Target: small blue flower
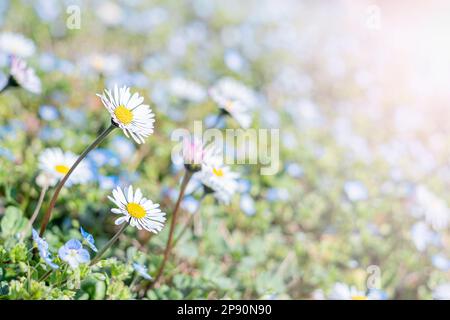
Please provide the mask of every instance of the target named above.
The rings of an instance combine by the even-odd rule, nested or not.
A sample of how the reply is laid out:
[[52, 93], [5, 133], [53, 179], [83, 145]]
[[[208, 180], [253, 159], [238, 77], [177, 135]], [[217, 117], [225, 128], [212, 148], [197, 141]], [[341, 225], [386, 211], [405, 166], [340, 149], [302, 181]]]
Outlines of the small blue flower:
[[133, 263], [133, 267], [136, 272], [142, 277], [147, 280], [151, 280], [153, 279], [148, 273], [148, 269], [143, 265], [137, 263]]
[[111, 148], [119, 157], [122, 161], [124, 161], [130, 159], [133, 155], [136, 149], [136, 148], [132, 142], [128, 139], [122, 136], [116, 136], [112, 139], [111, 144]]
[[71, 239], [64, 245], [59, 249], [58, 254], [61, 259], [69, 264], [71, 268], [77, 268], [81, 264], [85, 264], [90, 262], [90, 256], [88, 251], [82, 247], [82, 245], [80, 241], [76, 239]]
[[248, 216], [253, 216], [256, 212], [255, 203], [253, 198], [248, 194], [242, 194], [240, 200], [240, 207], [243, 212]]
[[199, 206], [199, 201], [192, 196], [189, 195], [184, 198], [182, 204], [181, 203], [182, 208], [192, 214], [194, 214], [197, 210]]
[[119, 183], [119, 177], [117, 176], [106, 176], [100, 175], [96, 178], [98, 178], [98, 182], [101, 189], [106, 190], [111, 190], [115, 188]]
[[37, 245], [40, 257], [53, 269], [57, 269], [60, 267], [54, 263], [50, 253], [48, 244], [43, 238], [39, 237], [39, 236], [38, 232], [34, 229], [32, 231], [32, 235], [33, 239], [36, 244]]
[[57, 119], [59, 115], [58, 111], [57, 110], [54, 106], [46, 105], [41, 105], [39, 109], [39, 116], [44, 120], [49, 121], [53, 121]]
[[106, 165], [109, 165], [115, 167], [119, 165], [120, 164], [120, 160], [116, 154], [110, 150], [103, 148], [99, 148], [90, 152], [89, 156], [88, 156], [94, 163], [97, 167], [102, 167]]
[[82, 236], [87, 244], [94, 252], [98, 252], [98, 250], [96, 246], [95, 245], [95, 241], [93, 236], [87, 232], [81, 227], [80, 228], [80, 232]]
[[344, 190], [349, 200], [353, 202], [368, 200], [368, 193], [367, 189], [364, 184], [359, 181], [347, 181], [344, 186]]

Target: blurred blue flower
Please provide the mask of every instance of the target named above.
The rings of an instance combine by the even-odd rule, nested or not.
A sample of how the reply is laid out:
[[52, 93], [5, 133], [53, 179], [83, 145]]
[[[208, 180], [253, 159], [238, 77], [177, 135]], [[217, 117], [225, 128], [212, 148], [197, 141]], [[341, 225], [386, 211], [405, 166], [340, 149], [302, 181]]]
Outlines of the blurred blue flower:
[[129, 160], [133, 155], [136, 149], [135, 145], [128, 139], [121, 135], [116, 135], [111, 141], [110, 147], [119, 157], [122, 161]]
[[369, 300], [387, 300], [388, 298], [388, 296], [386, 292], [382, 290], [378, 289], [369, 289], [367, 296]]
[[95, 240], [93, 236], [87, 232], [81, 227], [80, 228], [80, 232], [83, 238], [87, 244], [94, 252], [98, 252], [98, 250], [96, 246], [95, 245]]
[[432, 257], [432, 262], [433, 264], [436, 268], [445, 272], [448, 272], [450, 269], [450, 260], [443, 255], [441, 254], [437, 254]]
[[46, 105], [41, 105], [39, 109], [39, 116], [43, 119], [47, 121], [52, 121], [57, 119], [59, 115], [58, 111], [57, 110], [54, 106]]
[[239, 185], [238, 188], [239, 193], [246, 193], [250, 192], [251, 188], [251, 182], [249, 180], [245, 179], [240, 179], [238, 182]]
[[110, 150], [103, 148], [98, 148], [93, 150], [89, 153], [88, 158], [93, 161], [94, 164], [98, 167], [102, 167], [106, 165], [112, 166], [115, 167], [119, 165], [120, 164], [120, 160], [116, 154]]
[[248, 216], [252, 216], [256, 213], [255, 202], [253, 198], [248, 194], [242, 194], [240, 200], [240, 207], [243, 212]]
[[183, 200], [181, 205], [183, 209], [187, 211], [192, 214], [196, 212], [199, 206], [199, 201], [192, 196], [186, 196]]
[[57, 58], [51, 53], [47, 53], [42, 53], [39, 57], [39, 65], [42, 70], [46, 72], [49, 72], [55, 70], [58, 62]]
[[285, 201], [289, 199], [289, 191], [283, 188], [271, 188], [267, 190], [267, 192], [266, 197], [269, 202], [281, 201]]
[[286, 165], [286, 171], [288, 174], [289, 175], [294, 178], [299, 178], [303, 176], [304, 172], [303, 167], [296, 163], [290, 163]]
[[412, 226], [411, 230], [411, 234], [412, 240], [416, 246], [417, 250], [422, 251], [426, 250], [429, 245], [433, 245], [437, 246], [440, 242], [440, 238], [438, 234], [433, 231], [425, 222], [419, 221]]
[[357, 181], [347, 181], [344, 186], [344, 190], [348, 199], [351, 201], [360, 201], [367, 200], [368, 196], [368, 192], [365, 186], [361, 182]]
[[224, 61], [227, 67], [233, 71], [238, 72], [242, 70], [245, 64], [245, 61], [242, 56], [238, 51], [231, 49], [226, 51], [224, 57]]
[[80, 109], [72, 109], [65, 107], [62, 111], [63, 116], [64, 120], [73, 125], [77, 127], [84, 127], [86, 122], [86, 116], [85, 112]]
[[37, 13], [41, 20], [48, 22], [55, 20], [57, 18], [61, 11], [61, 9], [59, 5], [59, 1], [53, 0], [36, 0], [34, 3], [34, 7]]
[[64, 136], [64, 133], [62, 129], [60, 128], [53, 128], [48, 126], [44, 126], [39, 133], [39, 138], [44, 141], [48, 142], [49, 141], [57, 141], [61, 140]]
[[103, 190], [110, 190], [117, 186], [119, 183], [119, 177], [117, 176], [106, 176], [100, 175], [97, 177], [99, 184], [100, 188]]
[[152, 280], [152, 278], [148, 273], [148, 269], [144, 265], [136, 263], [133, 263], [133, 267], [136, 272], [142, 277], [147, 280]]
[[82, 243], [76, 239], [71, 239], [59, 249], [58, 254], [61, 259], [62, 260], [69, 264], [71, 268], [77, 268], [81, 264], [86, 264], [90, 262], [90, 256], [88, 251], [82, 247]]
[[8, 149], [0, 146], [0, 157], [3, 157], [12, 162], [15, 162], [16, 160], [16, 158], [12, 152]]
[[60, 267], [54, 263], [50, 253], [48, 244], [43, 238], [39, 237], [39, 236], [38, 232], [34, 229], [32, 229], [32, 235], [33, 239], [36, 244], [37, 245], [40, 257], [53, 269], [57, 269]]

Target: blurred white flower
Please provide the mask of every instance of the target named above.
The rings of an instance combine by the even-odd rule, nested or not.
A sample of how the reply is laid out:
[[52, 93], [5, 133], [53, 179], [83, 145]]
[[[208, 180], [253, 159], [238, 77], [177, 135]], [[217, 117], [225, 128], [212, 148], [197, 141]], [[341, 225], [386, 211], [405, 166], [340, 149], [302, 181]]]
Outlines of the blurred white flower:
[[256, 212], [255, 203], [254, 199], [248, 194], [242, 194], [240, 200], [240, 207], [243, 212], [247, 215], [249, 216], [253, 216]]
[[176, 77], [171, 80], [169, 84], [169, 88], [171, 93], [178, 98], [183, 99], [197, 103], [202, 102], [206, 97], [206, 90], [199, 84], [193, 81], [188, 80], [180, 77]]
[[[50, 183], [50, 186], [54, 185], [59, 180], [63, 178], [69, 171], [72, 166], [76, 161], [78, 157], [71, 152], [64, 152], [58, 148], [50, 148], [44, 150], [39, 157], [39, 167], [46, 176], [40, 178], [43, 184], [44, 181]], [[84, 184], [92, 180], [93, 174], [91, 170], [85, 161], [82, 161], [74, 171], [66, 183], [67, 187], [73, 184]]]
[[117, 4], [112, 1], [102, 1], [96, 10], [97, 15], [104, 24], [110, 26], [114, 26], [118, 25], [123, 22], [124, 16], [124, 14], [122, 8]]
[[223, 111], [230, 115], [244, 128], [249, 128], [252, 121], [252, 116], [251, 111], [255, 108], [257, 103], [254, 92], [241, 83], [231, 78], [226, 77], [219, 80], [209, 91], [211, 97]]
[[349, 181], [345, 183], [344, 188], [346, 195], [350, 201], [360, 201], [367, 200], [368, 196], [368, 193], [366, 188], [361, 182], [357, 181]]
[[445, 256], [441, 254], [437, 254], [432, 257], [432, 262], [433, 266], [445, 272], [446, 272], [450, 271], [450, 260]]
[[438, 242], [438, 238], [437, 234], [430, 229], [428, 225], [424, 222], [421, 221], [414, 224], [411, 229], [411, 236], [414, 243], [418, 251], [425, 251], [429, 244], [437, 244]]
[[96, 72], [104, 75], [109, 76], [117, 74], [122, 71], [123, 68], [121, 59], [119, 55], [113, 54], [93, 53], [81, 62], [82, 64], [91, 68]]
[[137, 93], [131, 95], [130, 88], [124, 86], [119, 89], [117, 85], [116, 85], [113, 90], [107, 90], [106, 88], [103, 95], [97, 94], [100, 98], [105, 107], [109, 112], [115, 124], [124, 132], [127, 137], [131, 136], [136, 143], [145, 143], [144, 137], [146, 138], [152, 134], [154, 130], [155, 115], [154, 114], [148, 105], [143, 104], [144, 98]]
[[140, 230], [144, 229], [155, 234], [161, 231], [166, 220], [165, 216], [166, 214], [159, 209], [160, 205], [151, 201], [143, 196], [141, 191], [138, 187], [134, 193], [131, 184], [128, 188], [126, 197], [123, 190], [119, 187], [118, 187], [112, 191], [113, 197], [109, 196], [108, 197], [117, 207], [110, 210], [115, 214], [123, 215], [117, 219], [114, 224], [119, 225], [126, 222]]
[[206, 156], [202, 165], [201, 171], [196, 173], [195, 177], [199, 179], [206, 188], [210, 190], [219, 201], [224, 204], [230, 204], [231, 198], [238, 189], [239, 185], [237, 181], [239, 174], [235, 172], [231, 171], [230, 167], [223, 164], [223, 159], [222, 154], [211, 150], [210, 156]]
[[435, 230], [437, 231], [446, 229], [448, 227], [450, 220], [450, 210], [446, 203], [440, 198], [433, 193], [427, 188], [423, 186], [418, 186], [415, 191], [414, 199], [418, 207], [413, 208], [413, 215], [419, 218], [423, 217], [428, 224]]
[[347, 284], [341, 283], [336, 283], [333, 288], [328, 297], [329, 299], [334, 300], [367, 300], [368, 298], [365, 294], [364, 292], [358, 290], [353, 286], [348, 286]]
[[25, 58], [29, 57], [34, 54], [36, 49], [33, 41], [25, 37], [21, 34], [9, 32], [4, 32], [0, 34], [0, 51], [10, 55], [19, 56], [17, 57]]
[[438, 300], [450, 300], [450, 283], [446, 283], [438, 286], [433, 290], [433, 299]]
[[15, 56], [11, 56], [11, 61], [10, 74], [14, 81], [21, 87], [27, 90], [32, 93], [40, 94], [42, 89], [41, 86], [41, 80], [37, 77], [33, 68], [27, 66], [27, 63], [23, 60]]

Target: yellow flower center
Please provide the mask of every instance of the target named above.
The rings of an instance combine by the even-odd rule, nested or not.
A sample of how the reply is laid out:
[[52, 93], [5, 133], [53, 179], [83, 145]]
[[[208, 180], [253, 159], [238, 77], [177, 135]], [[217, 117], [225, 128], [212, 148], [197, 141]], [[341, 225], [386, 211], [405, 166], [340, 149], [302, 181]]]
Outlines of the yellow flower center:
[[233, 108], [234, 102], [230, 100], [225, 103], [225, 107], [227, 110], [231, 110]]
[[135, 203], [128, 203], [126, 207], [128, 212], [131, 216], [135, 218], [140, 219], [144, 218], [146, 216], [146, 212], [144, 208], [139, 204]]
[[119, 105], [114, 111], [114, 113], [117, 118], [121, 123], [126, 125], [132, 122], [133, 118], [133, 113], [123, 105]]
[[351, 299], [354, 300], [367, 300], [367, 297], [366, 296], [362, 296], [356, 295], [357, 296], [352, 296]]
[[213, 173], [218, 177], [223, 177], [224, 175], [224, 174], [223, 170], [219, 168], [220, 169], [213, 168]]
[[57, 165], [56, 164], [55, 169], [58, 173], [64, 174], [64, 175], [68, 173], [70, 169], [68, 166], [64, 165]]

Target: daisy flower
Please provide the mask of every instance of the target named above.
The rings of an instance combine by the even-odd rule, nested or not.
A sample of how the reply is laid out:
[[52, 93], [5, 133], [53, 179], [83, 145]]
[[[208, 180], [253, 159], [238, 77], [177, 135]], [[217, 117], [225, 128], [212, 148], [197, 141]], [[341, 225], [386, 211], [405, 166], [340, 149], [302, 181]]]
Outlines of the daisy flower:
[[32, 40], [29, 39], [20, 34], [8, 32], [4, 32], [0, 34], [0, 51], [4, 52], [10, 55], [13, 55], [25, 58], [29, 57], [34, 54], [35, 50], [35, 45]]
[[182, 143], [182, 154], [184, 165], [186, 169], [192, 172], [196, 172], [201, 170], [202, 163], [205, 156], [206, 148], [203, 143], [201, 139], [197, 138], [185, 137]]
[[41, 83], [40, 79], [36, 75], [34, 69], [28, 67], [25, 61], [13, 55], [11, 58], [10, 77], [11, 75], [10, 84], [12, 86], [19, 86], [34, 94], [40, 94], [42, 90]]
[[107, 90], [106, 88], [102, 95], [96, 94], [100, 97], [102, 102], [111, 115], [113, 123], [123, 130], [123, 131], [127, 137], [131, 136], [136, 143], [140, 144], [145, 142], [145, 139], [153, 133], [155, 118], [154, 114], [148, 105], [143, 104], [144, 98], [137, 93], [131, 95], [129, 87], [124, 86], [120, 88], [116, 85], [113, 90]]
[[76, 239], [71, 239], [59, 249], [58, 254], [61, 259], [69, 264], [71, 268], [77, 268], [81, 264], [87, 264], [90, 260], [90, 256], [88, 251], [82, 247], [82, 245], [80, 241]]
[[166, 220], [165, 216], [166, 214], [159, 209], [160, 205], [149, 200], [143, 197], [141, 190], [139, 188], [133, 193], [133, 186], [129, 186], [126, 195], [123, 190], [119, 187], [113, 190], [113, 197], [109, 196], [108, 197], [118, 208], [111, 209], [112, 213], [124, 215], [115, 220], [115, 224], [119, 225], [126, 222], [140, 230], [144, 229], [155, 234], [161, 231]]
[[239, 82], [231, 78], [226, 77], [219, 80], [209, 91], [210, 96], [226, 114], [228, 114], [234, 118], [238, 122], [240, 126], [246, 129], [250, 127], [252, 121], [251, 110], [256, 106], [256, 99], [253, 92], [248, 88]]
[[231, 171], [230, 167], [223, 165], [222, 156], [213, 149], [212, 150], [210, 156], [206, 157], [203, 162], [201, 171], [195, 174], [195, 178], [199, 179], [206, 188], [213, 192], [215, 197], [223, 204], [229, 204], [233, 195], [237, 190], [239, 186], [237, 180], [239, 177], [238, 173]]
[[419, 218], [423, 218], [434, 230], [438, 231], [446, 229], [450, 223], [450, 210], [445, 201], [437, 196], [427, 188], [423, 186], [419, 186], [415, 191], [415, 201], [417, 206], [413, 211], [413, 215]]
[[368, 298], [365, 294], [364, 292], [358, 290], [353, 286], [349, 286], [343, 283], [336, 283], [333, 288], [329, 296], [329, 299], [334, 300], [367, 300]]
[[[58, 148], [50, 148], [43, 151], [39, 157], [39, 167], [47, 176], [53, 178], [49, 180], [53, 186], [59, 180], [63, 178], [68, 172], [77, 159], [76, 155], [70, 152], [64, 152]], [[92, 173], [89, 167], [85, 162], [81, 162], [67, 181], [67, 185], [76, 184], [84, 184], [88, 182], [92, 179]]]
[[181, 99], [198, 103], [202, 102], [206, 97], [206, 92], [204, 88], [199, 84], [193, 81], [178, 77], [171, 80], [169, 86], [170, 92], [175, 96]]

